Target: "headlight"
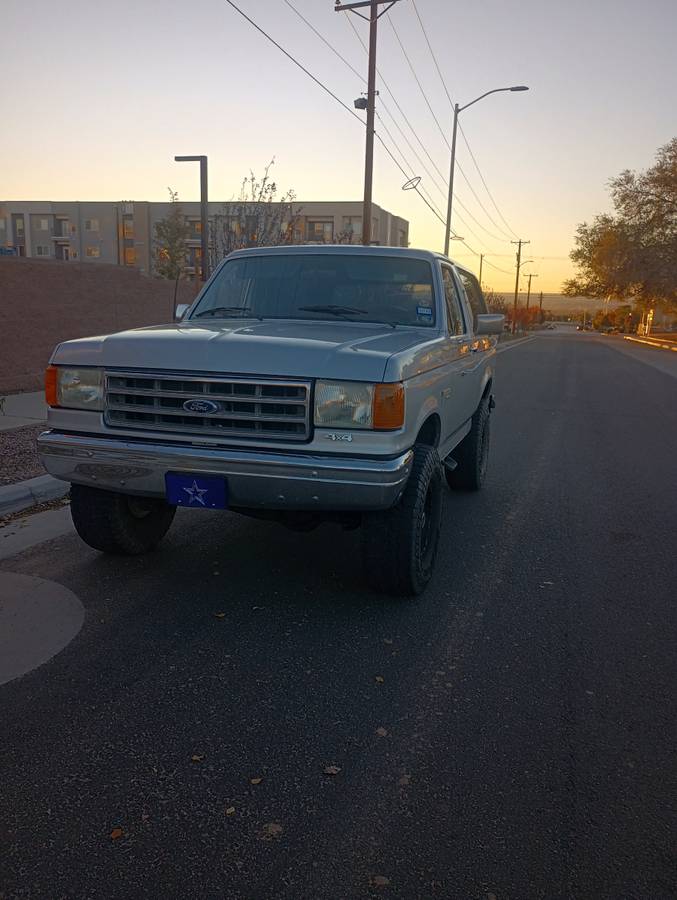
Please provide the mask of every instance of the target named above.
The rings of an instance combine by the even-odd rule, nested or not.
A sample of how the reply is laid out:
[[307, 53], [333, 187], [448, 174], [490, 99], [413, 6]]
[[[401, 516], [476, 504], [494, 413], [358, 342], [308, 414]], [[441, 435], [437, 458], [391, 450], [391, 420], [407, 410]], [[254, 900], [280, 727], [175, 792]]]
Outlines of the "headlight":
[[99, 411], [103, 409], [103, 370], [95, 368], [68, 368], [57, 366], [49, 366], [46, 377], [46, 398], [48, 405], [67, 408]]
[[357, 429], [396, 429], [404, 425], [404, 390], [402, 384], [373, 384], [353, 382], [327, 381], [317, 381], [315, 391], [314, 424], [319, 427]]

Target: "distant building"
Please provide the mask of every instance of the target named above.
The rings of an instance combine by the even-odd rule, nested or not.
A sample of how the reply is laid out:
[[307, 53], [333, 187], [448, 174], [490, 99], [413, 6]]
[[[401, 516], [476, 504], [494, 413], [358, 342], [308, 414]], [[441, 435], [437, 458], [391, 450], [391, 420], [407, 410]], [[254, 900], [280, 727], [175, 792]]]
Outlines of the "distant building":
[[[17, 256], [118, 264], [137, 268], [146, 273], [152, 273], [155, 223], [168, 216], [171, 204], [167, 202], [102, 202], [0, 201], [0, 252]], [[362, 235], [362, 203], [350, 201], [324, 202], [295, 202], [292, 208], [301, 210], [293, 232], [293, 243], [331, 243], [338, 241], [360, 243]], [[409, 222], [373, 204], [372, 234], [374, 243], [393, 246], [408, 246]], [[190, 229], [188, 265], [196, 271], [200, 269], [200, 203], [180, 201], [181, 206]], [[213, 201], [209, 205], [209, 217], [227, 213], [229, 204]]]

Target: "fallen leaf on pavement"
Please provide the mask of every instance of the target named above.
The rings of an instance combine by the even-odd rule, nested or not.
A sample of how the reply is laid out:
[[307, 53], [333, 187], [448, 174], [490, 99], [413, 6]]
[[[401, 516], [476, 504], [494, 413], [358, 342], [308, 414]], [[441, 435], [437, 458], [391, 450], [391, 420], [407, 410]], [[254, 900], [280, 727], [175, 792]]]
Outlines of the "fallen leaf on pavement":
[[262, 829], [263, 837], [264, 840], [271, 840], [280, 836], [283, 831], [283, 827], [279, 823], [271, 822], [264, 825]]
[[258, 776], [250, 779], [250, 784], [254, 785], [258, 785], [262, 783], [263, 779], [263, 777]]
[[205, 754], [193, 754], [191, 757], [191, 761], [196, 762], [200, 762], [204, 760], [205, 758]]
[[110, 836], [112, 840], [116, 840], [122, 837], [124, 832], [122, 828], [116, 827], [111, 831]]
[[388, 735], [388, 731], [382, 726], [376, 729], [376, 734], [380, 737], [385, 737]]
[[383, 676], [378, 675], [375, 677], [375, 681], [378, 683], [384, 683], [385, 680]]
[[232, 806], [227, 808], [225, 812], [227, 816], [231, 816], [235, 814], [236, 810], [235, 811], [235, 807]]
[[398, 782], [399, 786], [406, 786], [410, 785], [411, 781], [411, 775], [404, 773], [400, 778]]
[[392, 645], [393, 644], [393, 640], [391, 639], [385, 638], [387, 639], [383, 639], [383, 643], [388, 645]]
[[331, 765], [324, 768], [323, 772], [327, 775], [333, 776], [338, 775], [341, 771], [340, 767], [333, 765]]
[[388, 886], [390, 884], [390, 880], [387, 876], [375, 875], [370, 880], [372, 885], [380, 887]]
[[214, 613], [214, 615], [216, 618], [221, 619], [225, 618], [226, 614], [225, 612], [218, 612]]

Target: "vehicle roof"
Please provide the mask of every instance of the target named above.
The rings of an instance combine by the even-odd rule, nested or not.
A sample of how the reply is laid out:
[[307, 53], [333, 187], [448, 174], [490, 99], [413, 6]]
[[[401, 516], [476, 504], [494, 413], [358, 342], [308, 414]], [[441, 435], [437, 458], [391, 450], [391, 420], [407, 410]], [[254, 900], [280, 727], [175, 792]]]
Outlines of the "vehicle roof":
[[430, 261], [441, 260], [452, 263], [460, 268], [464, 268], [443, 254], [425, 249], [397, 247], [377, 245], [368, 246], [349, 244], [292, 244], [264, 247], [254, 247], [233, 251], [228, 258], [244, 256], [275, 255], [325, 255], [329, 254], [344, 255], [389, 256], [422, 259]]

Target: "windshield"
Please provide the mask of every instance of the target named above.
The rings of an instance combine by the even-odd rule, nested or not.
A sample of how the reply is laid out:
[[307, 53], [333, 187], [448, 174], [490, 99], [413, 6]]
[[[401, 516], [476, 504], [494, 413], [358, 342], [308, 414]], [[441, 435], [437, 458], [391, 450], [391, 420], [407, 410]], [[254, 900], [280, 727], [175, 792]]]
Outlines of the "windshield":
[[236, 258], [224, 264], [190, 318], [283, 318], [317, 320], [341, 320], [427, 327], [435, 326], [435, 314], [431, 264], [425, 260], [379, 256], [362, 256], [343, 254], [290, 254]]

